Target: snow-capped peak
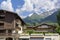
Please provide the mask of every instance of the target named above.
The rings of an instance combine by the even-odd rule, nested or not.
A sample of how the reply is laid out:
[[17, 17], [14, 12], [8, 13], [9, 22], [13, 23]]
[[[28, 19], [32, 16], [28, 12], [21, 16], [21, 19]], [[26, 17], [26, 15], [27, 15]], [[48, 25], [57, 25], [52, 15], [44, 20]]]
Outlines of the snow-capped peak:
[[32, 13], [28, 15], [30, 17], [34, 14]]

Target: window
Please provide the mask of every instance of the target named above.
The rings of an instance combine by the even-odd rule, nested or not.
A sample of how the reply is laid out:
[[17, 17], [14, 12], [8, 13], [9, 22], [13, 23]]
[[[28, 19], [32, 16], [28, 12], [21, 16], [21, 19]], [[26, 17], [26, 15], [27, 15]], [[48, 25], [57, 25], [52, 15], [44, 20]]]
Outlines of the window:
[[4, 27], [4, 23], [0, 23], [0, 28], [3, 28]]
[[18, 23], [16, 23], [16, 26], [19, 27], [21, 25]]
[[7, 31], [5, 30], [0, 30], [0, 33], [5, 33]]
[[19, 40], [30, 40], [26, 38], [25, 39], [23, 38], [24, 39], [19, 38]]
[[8, 30], [8, 33], [12, 33], [12, 30]]
[[17, 22], [16, 25], [17, 26], [18, 26]]
[[51, 38], [47, 38], [44, 40], [51, 40]]
[[42, 37], [31, 37], [30, 40], [44, 40], [44, 38]]
[[4, 23], [0, 23], [0, 26], [4, 25]]
[[0, 15], [0, 20], [3, 21], [5, 17], [5, 15]]
[[16, 23], [16, 26], [18, 26], [20, 25]]

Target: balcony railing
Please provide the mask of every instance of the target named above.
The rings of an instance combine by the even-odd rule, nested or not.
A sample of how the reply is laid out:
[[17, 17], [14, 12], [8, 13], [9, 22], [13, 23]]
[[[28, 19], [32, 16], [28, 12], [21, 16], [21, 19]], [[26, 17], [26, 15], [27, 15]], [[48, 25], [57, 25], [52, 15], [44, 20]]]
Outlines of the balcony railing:
[[13, 33], [0, 33], [0, 36], [19, 36], [19, 34]]
[[4, 21], [4, 19], [0, 19], [0, 21]]
[[4, 23], [5, 22], [0, 20], [0, 23]]

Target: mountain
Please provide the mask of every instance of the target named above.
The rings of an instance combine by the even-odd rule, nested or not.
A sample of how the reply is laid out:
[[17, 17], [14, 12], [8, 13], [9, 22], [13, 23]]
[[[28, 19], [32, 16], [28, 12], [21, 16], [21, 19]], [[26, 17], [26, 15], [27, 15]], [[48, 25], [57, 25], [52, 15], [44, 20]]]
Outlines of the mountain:
[[52, 10], [50, 11], [49, 11], [42, 13], [38, 15], [39, 14], [34, 13], [30, 16], [27, 16], [27, 17], [23, 19], [26, 23], [28, 23], [32, 25], [37, 24], [35, 25], [42, 23], [49, 23], [50, 22], [54, 23], [58, 20], [56, 19], [57, 11], [56, 10]]
[[57, 16], [56, 18], [57, 12], [58, 11], [55, 12], [51, 15], [50, 15], [42, 20], [40, 21], [43, 22], [55, 22], [53, 23], [57, 22]]
[[41, 18], [38, 14], [34, 13], [34, 14], [29, 17], [29, 16], [24, 19], [23, 20], [28, 23], [40, 22], [42, 18], [42, 16]]

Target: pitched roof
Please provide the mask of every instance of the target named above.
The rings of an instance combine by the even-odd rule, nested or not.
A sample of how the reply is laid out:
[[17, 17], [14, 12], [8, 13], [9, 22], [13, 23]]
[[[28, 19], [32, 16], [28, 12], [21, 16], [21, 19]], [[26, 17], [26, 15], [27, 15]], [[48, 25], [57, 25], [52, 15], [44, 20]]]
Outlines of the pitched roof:
[[7, 12], [12, 13], [17, 16], [18, 16], [18, 17], [24, 25], [25, 24], [26, 24], [17, 13], [10, 11], [4, 10], [0, 10], [0, 12]]
[[[47, 24], [42, 24], [35, 27], [37, 27], [46, 28], [50, 28], [51, 27], [56, 28], [56, 26]], [[42, 26], [43, 27], [41, 27], [41, 26]]]

